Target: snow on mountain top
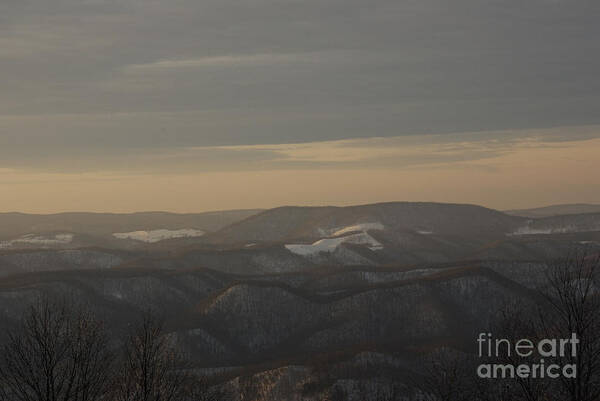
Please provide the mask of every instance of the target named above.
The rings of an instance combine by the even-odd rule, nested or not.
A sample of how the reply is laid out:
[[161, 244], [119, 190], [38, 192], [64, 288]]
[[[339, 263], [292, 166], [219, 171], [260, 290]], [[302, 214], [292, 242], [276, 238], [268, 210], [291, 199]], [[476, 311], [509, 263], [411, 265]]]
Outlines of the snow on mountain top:
[[113, 236], [119, 239], [130, 239], [149, 243], [153, 243], [168, 239], [181, 238], [198, 237], [204, 235], [204, 231], [193, 229], [181, 229], [177, 230], [157, 229], [158, 230], [142, 231], [137, 231], [125, 233], [114, 233]]
[[43, 235], [29, 234], [16, 239], [8, 241], [0, 241], [0, 248], [11, 248], [26, 245], [44, 247], [59, 245], [65, 245], [70, 243], [73, 241], [74, 235], [72, 234], [59, 234], [47, 236]]
[[380, 243], [368, 234], [363, 232], [363, 233], [356, 234], [343, 237], [322, 239], [312, 244], [293, 244], [285, 245], [286, 248], [293, 253], [304, 256], [314, 255], [323, 252], [331, 253], [335, 251], [341, 244], [346, 243], [366, 245], [372, 250], [378, 250], [383, 248], [381, 243]]

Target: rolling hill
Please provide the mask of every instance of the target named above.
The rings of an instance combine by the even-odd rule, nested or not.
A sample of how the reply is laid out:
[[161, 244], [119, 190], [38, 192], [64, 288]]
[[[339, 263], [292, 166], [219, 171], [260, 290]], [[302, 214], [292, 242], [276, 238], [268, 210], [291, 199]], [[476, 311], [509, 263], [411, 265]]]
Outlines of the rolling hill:
[[195, 229], [209, 231], [215, 231], [259, 212], [259, 210], [232, 210], [191, 214], [180, 214], [161, 212], [146, 212], [126, 214], [102, 213], [65, 213], [45, 215], [40, 215], [17, 213], [0, 213], [0, 239], [9, 239], [33, 233], [62, 232], [77, 233], [84, 233], [92, 235], [111, 235], [115, 233], [126, 233], [144, 230], [167, 229]]
[[[353, 226], [368, 225], [371, 229], [377, 226], [380, 231], [401, 232], [412, 232], [424, 235], [432, 234], [464, 236], [481, 236], [490, 237], [503, 235], [525, 223], [525, 219], [475, 205], [432, 203], [394, 202], [344, 207], [284, 207], [268, 210], [250, 217], [207, 236], [207, 240], [218, 243], [237, 243], [258, 241], [265, 242], [276, 242], [305, 239], [317, 239], [351, 232]], [[355, 231], [363, 231], [360, 226]]]
[[507, 214], [515, 216], [535, 218], [549, 217], [563, 215], [565, 215], [595, 213], [600, 213], [600, 205], [594, 204], [562, 204], [530, 209], [510, 210], [506, 211]]

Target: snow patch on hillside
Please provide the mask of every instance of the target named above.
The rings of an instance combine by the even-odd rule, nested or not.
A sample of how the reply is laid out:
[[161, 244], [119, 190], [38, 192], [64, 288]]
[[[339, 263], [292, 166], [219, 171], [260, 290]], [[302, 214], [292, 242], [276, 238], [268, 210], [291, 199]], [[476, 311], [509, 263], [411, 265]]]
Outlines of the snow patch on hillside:
[[509, 235], [516, 235], [514, 236], [525, 235], [544, 235], [556, 233], [562, 233], [567, 232], [563, 230], [545, 229], [535, 229], [528, 227], [521, 227]]
[[205, 232], [200, 230], [192, 229], [169, 230], [167, 229], [156, 229], [158, 230], [142, 231], [137, 231], [125, 233], [114, 233], [113, 236], [119, 239], [128, 239], [150, 243], [153, 243], [169, 239], [182, 238], [199, 237], [205, 234]]
[[73, 242], [74, 234], [59, 234], [47, 236], [46, 235], [28, 234], [16, 239], [8, 241], [0, 241], [0, 248], [13, 248], [21, 246], [31, 246], [42, 247], [42, 248], [60, 245], [65, 245]]
[[529, 220], [523, 225], [512, 232], [507, 234], [508, 236], [531, 235], [546, 235], [555, 234], [578, 233], [600, 231], [600, 220], [599, 216], [591, 214], [592, 215], [574, 216], [555, 221], [533, 220]]
[[367, 233], [364, 232], [343, 237], [322, 239], [312, 244], [293, 244], [285, 245], [286, 248], [293, 253], [304, 256], [308, 256], [318, 254], [321, 252], [333, 253], [341, 244], [345, 243], [363, 245], [367, 245], [372, 250], [379, 250], [383, 248], [382, 244], [380, 243]]
[[585, 230], [579, 230], [575, 227], [566, 227], [544, 228], [534, 228], [527, 226], [525, 227], [521, 227], [512, 233], [508, 234], [513, 236], [526, 235], [541, 235], [556, 234], [571, 233]]
[[384, 230], [384, 224], [377, 222], [373, 222], [371, 223], [363, 223], [344, 227], [333, 229], [330, 235], [335, 237], [340, 236], [354, 232], [366, 232], [370, 230]]

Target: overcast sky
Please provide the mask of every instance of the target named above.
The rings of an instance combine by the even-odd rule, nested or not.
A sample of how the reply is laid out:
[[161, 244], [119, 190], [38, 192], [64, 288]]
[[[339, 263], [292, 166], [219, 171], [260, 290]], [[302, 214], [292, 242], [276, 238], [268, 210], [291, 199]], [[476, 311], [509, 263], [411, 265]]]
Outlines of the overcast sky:
[[[20, 192], [19, 186], [38, 173], [62, 174], [76, 180], [78, 174], [195, 174], [220, 172], [289, 170], [289, 180], [302, 175], [298, 170], [388, 168], [404, 173], [409, 166], [487, 159], [518, 150], [533, 137], [548, 143], [595, 140], [600, 135], [600, 4], [597, 0], [115, 0], [0, 0], [0, 191], [11, 191], [16, 200], [33, 192]], [[124, 198], [114, 208], [176, 208], [173, 203], [138, 205]], [[451, 143], [462, 144], [460, 153], [437, 152]], [[370, 157], [338, 149], [371, 149]], [[14, 210], [20, 205], [0, 201], [0, 210]], [[318, 194], [307, 200], [298, 195], [297, 203], [318, 203]], [[600, 194], [593, 193], [584, 200], [600, 202]], [[40, 201], [39, 206], [29, 205], [30, 210], [49, 210]], [[79, 209], [98, 208], [91, 203], [82, 202]], [[386, 148], [385, 156], [372, 150]], [[334, 199], [323, 193], [323, 201]]]

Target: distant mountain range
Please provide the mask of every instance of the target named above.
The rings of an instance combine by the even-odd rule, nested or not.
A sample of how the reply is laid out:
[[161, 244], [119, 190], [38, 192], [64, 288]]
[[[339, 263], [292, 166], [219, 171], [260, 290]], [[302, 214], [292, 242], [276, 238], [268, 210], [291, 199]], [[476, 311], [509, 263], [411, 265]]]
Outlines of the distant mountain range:
[[114, 233], [122, 233], [163, 229], [175, 230], [180, 229], [194, 229], [208, 231], [215, 231], [242, 219], [246, 218], [262, 210], [231, 210], [191, 214], [181, 214], [162, 212], [145, 212], [125, 214], [107, 213], [66, 213], [43, 215], [16, 213], [0, 213], [0, 240], [35, 233], [66, 232], [96, 235], [110, 235]]
[[[404, 263], [440, 263], [474, 259], [537, 259], [541, 255], [556, 254], [578, 245], [600, 246], [600, 213], [569, 214], [535, 218], [518, 216], [474, 205], [415, 202], [391, 202], [347, 207], [283, 207], [267, 210], [241, 210], [195, 214], [178, 214], [157, 212], [128, 214], [71, 213], [50, 215], [0, 214], [0, 276], [9, 271], [51, 270], [62, 264], [69, 269], [97, 266], [142, 265], [139, 261], [163, 268], [203, 266], [239, 273], [291, 271], [313, 265], [382, 265]], [[61, 255], [49, 256], [33, 256], [36, 251], [61, 250]], [[157, 253], [170, 255], [156, 259]]]
[[[290, 239], [322, 237], [354, 224], [371, 223], [381, 224], [388, 230], [399, 230], [433, 234], [480, 233], [507, 232], [523, 223], [522, 217], [535, 219], [567, 215], [600, 213], [600, 205], [586, 204], [573, 204], [557, 205], [531, 209], [511, 210], [502, 212], [474, 205], [415, 202], [391, 202], [345, 207], [281, 207], [269, 210], [253, 209], [181, 214], [164, 212], [116, 213], [71, 213], [49, 214], [0, 213], [0, 241], [26, 235], [46, 233], [71, 233], [103, 236], [107, 235], [164, 230], [196, 230], [211, 234], [210, 241], [232, 243], [252, 240], [263, 241], [279, 241]], [[161, 239], [159, 231], [156, 238]], [[132, 240], [137, 236], [131, 235]]]
[[[0, 327], [15, 327], [19, 315], [39, 294], [69, 294], [109, 318], [110, 327], [122, 331], [143, 311], [151, 308], [166, 317], [167, 329], [194, 361], [193, 367], [211, 375], [211, 380], [241, 392], [239, 383], [260, 383], [268, 376], [270, 392], [249, 399], [260, 401], [292, 399], [321, 400], [335, 381], [350, 389], [363, 384], [376, 387], [356, 400], [381, 401], [376, 395], [387, 380], [405, 380], [398, 373], [417, 369], [421, 353], [441, 347], [468, 349], [476, 337], [507, 304], [533, 302], [532, 290], [543, 285], [545, 262], [584, 247], [589, 255], [600, 255], [600, 213], [563, 214], [546, 217], [519, 216], [474, 205], [400, 202], [346, 207], [283, 207], [264, 211], [248, 210], [182, 215], [166, 213], [106, 214], [74, 213], [44, 216], [0, 213]], [[314, 395], [289, 398], [310, 381]], [[364, 371], [377, 372], [378, 382], [357, 380]], [[321, 361], [327, 361], [327, 375], [314, 371]]]
[[531, 209], [509, 210], [504, 213], [506, 213], [515, 216], [537, 218], [576, 214], [600, 213], [600, 205], [596, 204], [563, 204], [559, 205], [555, 205]]

